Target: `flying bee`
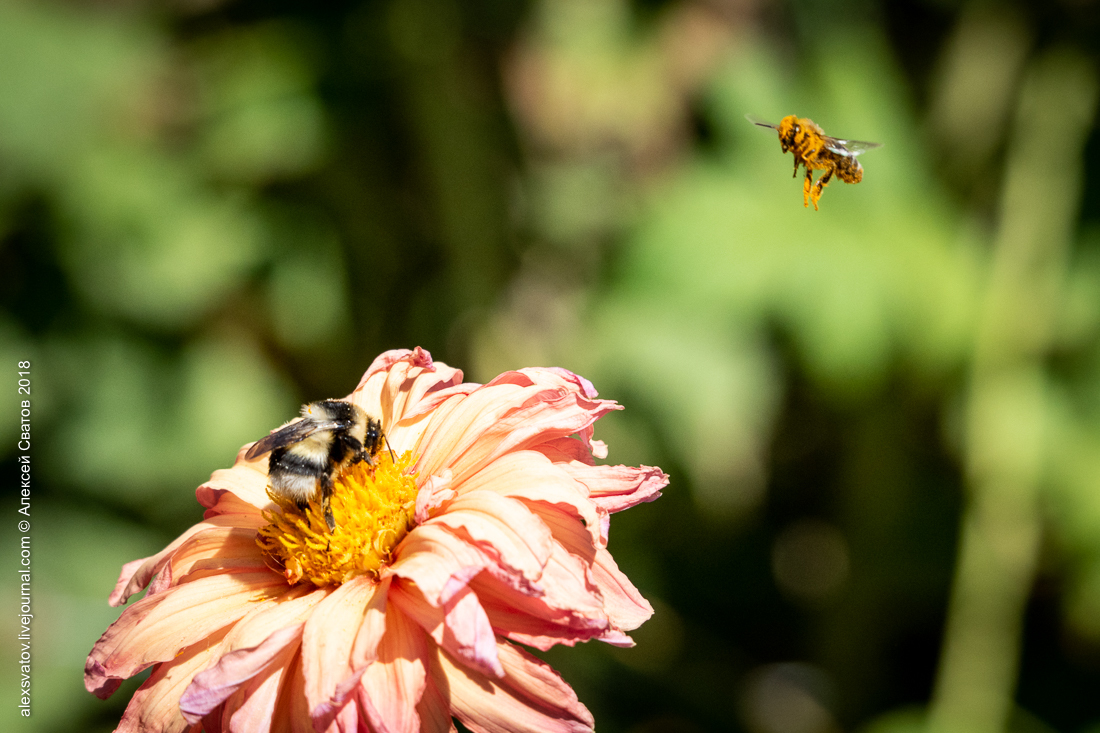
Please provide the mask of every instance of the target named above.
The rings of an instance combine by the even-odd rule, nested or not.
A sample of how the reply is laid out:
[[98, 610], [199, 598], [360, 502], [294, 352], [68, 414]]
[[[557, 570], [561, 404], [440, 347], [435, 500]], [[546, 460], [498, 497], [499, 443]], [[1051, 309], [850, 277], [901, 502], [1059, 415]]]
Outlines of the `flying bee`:
[[[834, 174], [844, 182], [854, 184], [862, 181], [863, 169], [856, 157], [864, 152], [882, 146], [878, 143], [840, 139], [825, 135], [822, 129], [810, 119], [789, 115], [783, 118], [778, 125], [766, 122], [752, 115], [746, 115], [747, 119], [754, 124], [777, 131], [783, 152], [791, 151], [794, 158], [794, 175], [798, 176], [799, 165], [805, 166], [804, 195], [804, 207], [812, 202], [816, 211], [822, 193]], [[812, 177], [812, 170], [825, 171], [814, 184]]]
[[286, 425], [255, 443], [244, 456], [250, 460], [270, 451], [268, 470], [271, 491], [275, 494], [293, 500], [300, 510], [305, 510], [309, 502], [319, 496], [330, 533], [335, 530], [335, 523], [329, 504], [335, 481], [345, 470], [362, 461], [374, 467], [376, 457], [386, 441], [380, 420], [369, 416], [358, 406], [342, 400], [325, 400], [304, 405], [301, 410], [301, 419]]

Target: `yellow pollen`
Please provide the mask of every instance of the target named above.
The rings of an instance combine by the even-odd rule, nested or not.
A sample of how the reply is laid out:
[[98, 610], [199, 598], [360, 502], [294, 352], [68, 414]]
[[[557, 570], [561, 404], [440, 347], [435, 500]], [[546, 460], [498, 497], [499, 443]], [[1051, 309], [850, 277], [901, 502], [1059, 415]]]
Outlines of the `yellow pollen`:
[[415, 507], [417, 492], [414, 476], [403, 473], [411, 462], [411, 453], [406, 452], [393, 464], [388, 450], [382, 450], [376, 458], [377, 466], [371, 467], [364, 461], [346, 470], [336, 479], [330, 505], [337, 529], [330, 533], [324, 517], [319, 494], [304, 511], [298, 509], [294, 501], [267, 492], [281, 511], [267, 510], [263, 517], [270, 523], [258, 531], [257, 542], [272, 567], [281, 571], [292, 585], [305, 580], [319, 587], [337, 585], [363, 574], [377, 575], [382, 566], [390, 561], [392, 550], [414, 525]]

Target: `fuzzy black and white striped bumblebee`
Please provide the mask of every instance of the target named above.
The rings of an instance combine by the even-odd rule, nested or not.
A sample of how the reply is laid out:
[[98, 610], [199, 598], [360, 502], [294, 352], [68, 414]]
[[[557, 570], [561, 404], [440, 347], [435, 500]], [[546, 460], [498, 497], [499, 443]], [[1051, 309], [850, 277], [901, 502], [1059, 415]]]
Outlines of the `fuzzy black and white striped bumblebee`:
[[335, 523], [329, 503], [335, 480], [350, 467], [362, 461], [372, 466], [385, 441], [381, 421], [370, 416], [358, 406], [342, 400], [324, 400], [304, 405], [301, 410], [301, 419], [286, 425], [255, 443], [246, 454], [247, 459], [252, 460], [270, 451], [268, 474], [272, 493], [294, 501], [300, 510], [305, 510], [309, 502], [320, 496], [326, 522], [330, 532], [335, 531]]

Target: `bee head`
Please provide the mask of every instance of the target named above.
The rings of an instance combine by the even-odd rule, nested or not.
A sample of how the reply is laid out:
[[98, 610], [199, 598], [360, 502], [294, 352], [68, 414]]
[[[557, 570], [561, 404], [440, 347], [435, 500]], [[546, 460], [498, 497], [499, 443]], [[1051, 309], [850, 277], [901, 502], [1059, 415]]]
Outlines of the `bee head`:
[[362, 442], [365, 450], [372, 455], [378, 451], [383, 437], [382, 425], [380, 421], [374, 418], [367, 418], [365, 429], [365, 435]]
[[778, 134], [782, 146], [783, 152], [786, 152], [795, 146], [795, 140], [801, 128], [795, 115], [788, 115], [782, 119], [778, 127]]

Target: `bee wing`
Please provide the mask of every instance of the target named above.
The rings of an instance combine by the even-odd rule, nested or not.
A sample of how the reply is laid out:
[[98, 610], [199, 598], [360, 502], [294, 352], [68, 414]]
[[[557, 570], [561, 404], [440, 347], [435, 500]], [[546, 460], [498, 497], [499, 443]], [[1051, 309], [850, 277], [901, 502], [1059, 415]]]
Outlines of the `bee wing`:
[[852, 140], [847, 140], [824, 136], [827, 149], [836, 154], [853, 157], [857, 156], [868, 150], [881, 147], [882, 143]]
[[780, 129], [778, 125], [770, 123], [752, 114], [746, 114], [745, 116], [747, 120], [756, 125], [776, 130]]
[[286, 426], [266, 436], [254, 444], [245, 455], [246, 459], [251, 460], [274, 449], [292, 444], [300, 441], [319, 431], [337, 429], [343, 424], [336, 421], [323, 421], [306, 418]]

